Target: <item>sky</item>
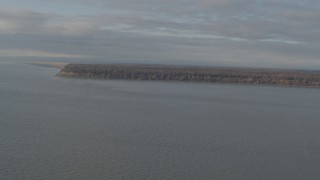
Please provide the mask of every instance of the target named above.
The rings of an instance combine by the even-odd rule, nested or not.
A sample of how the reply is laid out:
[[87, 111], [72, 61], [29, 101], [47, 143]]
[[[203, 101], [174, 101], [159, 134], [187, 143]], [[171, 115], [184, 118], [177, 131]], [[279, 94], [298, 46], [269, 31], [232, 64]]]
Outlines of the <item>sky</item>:
[[244, 67], [281, 68], [308, 69], [320, 70], [320, 0], [314, 0], [54, 0], [1, 0], [0, 5], [0, 59], [21, 60], [37, 59], [44, 60], [59, 59], [67, 62], [104, 63], [137, 63], [222, 66]]

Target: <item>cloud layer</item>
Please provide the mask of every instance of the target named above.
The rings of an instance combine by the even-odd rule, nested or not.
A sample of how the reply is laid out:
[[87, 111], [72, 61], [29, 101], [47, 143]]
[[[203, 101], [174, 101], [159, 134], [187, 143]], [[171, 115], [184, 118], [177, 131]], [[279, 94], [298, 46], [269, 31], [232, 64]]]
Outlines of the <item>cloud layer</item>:
[[[242, 66], [292, 68], [314, 68], [320, 65], [320, 42], [319, 38], [320, 34], [320, 2], [315, 0], [241, 0], [113, 0], [104, 1], [100, 0], [71, 0], [72, 4], [92, 9], [96, 8], [97, 12], [91, 15], [68, 12], [68, 15], [60, 11], [47, 13], [42, 12], [47, 7], [23, 7], [13, 5], [9, 8], [0, 8], [0, 56], [7, 56], [6, 52], [25, 52], [20, 54], [24, 54], [28, 51], [37, 52], [38, 56], [51, 54], [62, 55], [66, 58], [86, 58], [91, 61], [145, 63], [165, 63], [203, 65]], [[61, 0], [56, 2], [61, 6], [66, 2]], [[56, 5], [47, 1], [48, 7]], [[12, 57], [16, 53], [11, 53]]]

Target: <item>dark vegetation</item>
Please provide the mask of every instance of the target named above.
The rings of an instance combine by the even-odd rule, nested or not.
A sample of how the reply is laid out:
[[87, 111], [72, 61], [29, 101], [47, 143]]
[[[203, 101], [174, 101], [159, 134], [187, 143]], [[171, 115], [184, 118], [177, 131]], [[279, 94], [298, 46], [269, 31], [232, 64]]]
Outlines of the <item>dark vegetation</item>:
[[223, 68], [201, 67], [175, 66], [149, 65], [126, 65], [86, 64], [69, 64], [62, 68], [58, 76], [65, 77], [91, 78], [100, 79], [116, 79], [139, 80], [153, 80], [176, 81], [206, 82], [227, 83], [257, 84], [276, 85], [293, 86], [316, 87], [320, 87], [320, 71], [287, 70], [269, 69], [238, 68]]

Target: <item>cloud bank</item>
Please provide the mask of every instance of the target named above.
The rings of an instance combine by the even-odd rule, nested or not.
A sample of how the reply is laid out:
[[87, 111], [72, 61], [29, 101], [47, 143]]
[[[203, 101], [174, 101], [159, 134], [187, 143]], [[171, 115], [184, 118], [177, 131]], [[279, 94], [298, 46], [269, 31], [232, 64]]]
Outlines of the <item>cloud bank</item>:
[[[315, 0], [288, 1], [284, 0], [148, 0], [74, 0], [68, 1], [78, 10], [65, 12], [44, 10], [53, 6], [62, 6], [67, 3], [61, 0], [56, 2], [48, 1], [43, 6], [24, 7], [13, 3], [8, 7], [0, 7], [0, 56], [15, 55], [21, 57], [28, 51], [36, 52], [35, 56], [44, 57], [59, 55], [65, 58], [87, 58], [87, 62], [108, 62], [117, 63], [128, 62], [133, 63], [182, 64], [224, 66], [272, 67], [283, 68], [302, 68], [315, 69], [320, 66], [320, 44], [319, 40], [320, 30], [320, 2]], [[96, 9], [95, 13], [86, 14], [86, 8], [82, 7]], [[28, 0], [34, 4], [40, 1]]]

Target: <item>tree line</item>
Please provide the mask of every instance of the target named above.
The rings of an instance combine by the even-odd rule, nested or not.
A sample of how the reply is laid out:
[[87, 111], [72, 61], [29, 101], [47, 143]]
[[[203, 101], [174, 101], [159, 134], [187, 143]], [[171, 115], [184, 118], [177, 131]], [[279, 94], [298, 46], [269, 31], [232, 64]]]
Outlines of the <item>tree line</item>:
[[200, 67], [165, 66], [159, 65], [111, 65], [89, 64], [69, 64], [62, 68], [58, 75], [64, 77], [94, 78], [99, 79], [116, 79], [139, 80], [154, 80], [177, 81], [206, 82], [229, 83], [256, 84], [282, 85], [289, 86], [297, 86], [320, 87], [320, 71], [310, 71], [288, 70], [264, 69], [238, 68], [222, 68]]

